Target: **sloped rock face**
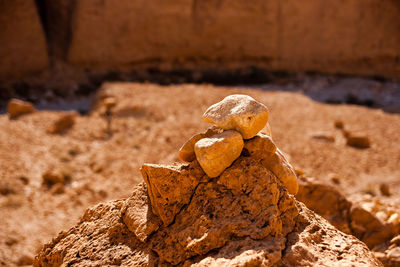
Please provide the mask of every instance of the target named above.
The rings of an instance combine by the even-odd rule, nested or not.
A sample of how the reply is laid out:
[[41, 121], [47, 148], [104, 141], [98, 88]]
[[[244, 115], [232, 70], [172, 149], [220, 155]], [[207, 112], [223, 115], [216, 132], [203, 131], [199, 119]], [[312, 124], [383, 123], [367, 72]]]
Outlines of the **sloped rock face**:
[[[34, 266], [87, 266], [116, 264], [126, 266], [166, 266], [170, 265], [193, 266], [264, 266], [333, 265], [331, 264], [381, 266], [380, 262], [375, 258], [365, 245], [353, 237], [339, 231], [295, 199], [276, 176], [262, 163], [263, 159], [259, 156], [261, 151], [243, 154], [217, 178], [210, 178], [205, 175], [196, 160], [190, 163], [167, 166], [147, 164], [142, 169], [146, 182], [136, 186], [130, 198], [99, 205], [87, 210], [78, 224], [67, 232], [63, 232], [44, 247], [35, 259]], [[265, 146], [258, 146], [263, 150]]]

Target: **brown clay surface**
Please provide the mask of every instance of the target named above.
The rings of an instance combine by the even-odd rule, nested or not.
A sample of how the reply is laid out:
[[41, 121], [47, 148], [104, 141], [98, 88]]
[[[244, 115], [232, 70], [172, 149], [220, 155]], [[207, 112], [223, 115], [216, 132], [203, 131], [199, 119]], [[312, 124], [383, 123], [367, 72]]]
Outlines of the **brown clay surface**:
[[[224, 88], [205, 85], [200, 86], [188, 85], [163, 87], [150, 84], [115, 83], [105, 85], [97, 97], [114, 96], [118, 101], [113, 110], [111, 127], [112, 135], [108, 136], [103, 107], [95, 107], [89, 116], [76, 116], [74, 126], [61, 134], [53, 135], [48, 133], [54, 122], [62, 116], [60, 112], [40, 111], [11, 120], [5, 115], [0, 115], [0, 215], [2, 222], [0, 229], [0, 265], [16, 265], [31, 262], [33, 257], [41, 248], [43, 243], [47, 242], [59, 232], [73, 226], [86, 208], [97, 203], [129, 196], [132, 192], [134, 185], [141, 181], [139, 168], [144, 162], [167, 163], [178, 161], [178, 149], [192, 135], [204, 131], [209, 125], [201, 120], [201, 114], [212, 104], [233, 93], [246, 93], [267, 105], [270, 111], [270, 122], [274, 141], [281, 150], [290, 156], [290, 162], [297, 168], [321, 182], [332, 184], [347, 197], [357, 194], [371, 193], [396, 205], [400, 194], [400, 172], [398, 165], [400, 158], [399, 142], [400, 118], [398, 114], [391, 114], [356, 106], [335, 106], [318, 103], [300, 94]], [[343, 120], [345, 129], [361, 131], [370, 136], [371, 148], [359, 149], [347, 146], [341, 131], [334, 126], [335, 120]], [[63, 178], [65, 182], [52, 185], [43, 184], [42, 175], [49, 171], [53, 171]], [[311, 137], [321, 131], [335, 137], [333, 142]], [[386, 183], [390, 189], [391, 196], [381, 196], [379, 192], [380, 183]], [[336, 177], [339, 185], [333, 184], [332, 177]]]

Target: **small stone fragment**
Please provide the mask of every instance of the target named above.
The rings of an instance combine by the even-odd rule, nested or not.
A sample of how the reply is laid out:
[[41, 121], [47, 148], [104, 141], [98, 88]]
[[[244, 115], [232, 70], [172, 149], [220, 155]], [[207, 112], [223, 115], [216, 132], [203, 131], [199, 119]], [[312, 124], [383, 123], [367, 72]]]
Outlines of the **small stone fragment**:
[[18, 266], [30, 265], [30, 267], [33, 263], [33, 257], [29, 255], [25, 255], [27, 254], [23, 255], [18, 259]]
[[214, 126], [210, 128], [204, 133], [197, 134], [193, 136], [187, 141], [185, 143], [179, 150], [179, 154], [178, 155], [181, 160], [188, 162], [195, 160], [196, 156], [194, 151], [194, 147], [195, 143], [199, 141], [200, 139], [209, 137], [215, 134], [223, 132], [221, 131], [223, 130], [217, 127]]
[[8, 102], [7, 110], [10, 119], [13, 119], [21, 115], [26, 114], [32, 113], [36, 110], [35, 109], [32, 103], [23, 101], [18, 99], [11, 99], [9, 103]]
[[329, 133], [325, 132], [316, 132], [312, 134], [312, 138], [315, 139], [328, 142], [335, 142], [335, 137]]
[[370, 147], [370, 142], [369, 138], [365, 135], [360, 133], [346, 132], [345, 135], [347, 142], [346, 144], [349, 146], [361, 149], [365, 149]]
[[268, 121], [269, 115], [267, 107], [249, 96], [245, 95], [231, 95], [226, 97], [221, 101], [209, 107], [203, 115], [203, 119], [207, 122], [212, 123], [225, 130], [235, 130], [241, 133], [244, 139], [249, 139], [253, 137], [264, 128]]
[[281, 151], [277, 147], [276, 153], [266, 153], [266, 158], [263, 164], [268, 167], [280, 180], [287, 189], [290, 194], [296, 195], [298, 191], [298, 182], [296, 174], [293, 168]]
[[233, 161], [237, 159], [240, 155], [242, 151], [244, 144], [243, 139], [239, 132], [230, 130], [212, 136], [208, 138], [204, 138], [196, 143], [194, 148], [197, 160], [204, 171], [209, 177], [216, 177], [220, 175], [225, 169], [231, 165]]
[[380, 186], [380, 192], [383, 193], [381, 194], [385, 196], [389, 196], [391, 195], [389, 187], [386, 183], [381, 183]]
[[335, 128], [340, 129], [344, 129], [344, 122], [340, 120], [336, 120], [334, 123]]
[[140, 183], [133, 192], [133, 193], [126, 201], [123, 208], [123, 220], [126, 225], [130, 231], [134, 233], [142, 242], [145, 242], [149, 235], [158, 229], [161, 224], [160, 219], [152, 213], [151, 208], [150, 201], [147, 192], [147, 188], [144, 183]]
[[65, 183], [64, 175], [59, 171], [57, 170], [51, 170], [53, 169], [46, 171], [42, 176], [42, 180], [43, 184], [49, 186], [47, 187], [51, 187], [58, 183], [63, 184]]
[[117, 99], [116, 101], [115, 97], [108, 97], [104, 99], [103, 104], [106, 109], [110, 109], [114, 108], [117, 104]]
[[340, 179], [336, 173], [329, 173], [327, 177], [331, 182], [335, 184], [339, 184], [341, 183]]
[[75, 112], [69, 112], [64, 114], [63, 114], [55, 121], [51, 127], [48, 132], [52, 134], [58, 134], [63, 132], [71, 128], [75, 123], [75, 118], [78, 114]]

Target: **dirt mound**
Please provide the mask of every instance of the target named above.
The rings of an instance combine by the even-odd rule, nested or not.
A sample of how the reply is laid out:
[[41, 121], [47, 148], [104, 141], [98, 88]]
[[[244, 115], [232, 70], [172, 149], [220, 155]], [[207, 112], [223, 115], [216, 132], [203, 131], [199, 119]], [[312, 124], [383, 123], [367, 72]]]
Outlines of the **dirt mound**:
[[239, 158], [218, 177], [212, 178], [206, 175], [197, 161], [172, 165], [145, 164], [141, 169], [145, 182], [136, 186], [130, 198], [99, 205], [87, 210], [78, 225], [61, 234], [43, 248], [35, 260], [34, 266], [83, 265], [102, 265], [115, 264], [127, 266], [151, 265], [240, 266], [268, 266], [283, 265], [287, 266], [332, 265], [356, 265], [381, 266], [381, 264], [361, 241], [339, 231], [295, 199], [265, 163], [266, 148], [271, 141], [269, 137], [264, 135], [258, 135], [252, 139], [245, 141], [245, 148]]

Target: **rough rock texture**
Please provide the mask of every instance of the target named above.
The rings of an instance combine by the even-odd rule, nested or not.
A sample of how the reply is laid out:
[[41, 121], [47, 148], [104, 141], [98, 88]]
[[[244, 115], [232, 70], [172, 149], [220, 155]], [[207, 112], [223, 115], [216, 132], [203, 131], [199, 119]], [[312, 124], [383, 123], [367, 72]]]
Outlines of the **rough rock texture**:
[[205, 121], [215, 124], [216, 126], [225, 130], [235, 130], [241, 133], [244, 139], [249, 139], [253, 137], [266, 126], [269, 116], [268, 110], [266, 106], [247, 95], [231, 95], [226, 97], [221, 101], [209, 107], [205, 112], [203, 116]]
[[[217, 178], [207, 179], [197, 162], [172, 166], [144, 165], [142, 171], [147, 185], [148, 195], [144, 183], [136, 186], [131, 197], [126, 200], [119, 200], [105, 204], [100, 204], [86, 211], [78, 225], [60, 234], [42, 249], [35, 259], [34, 266], [49, 266], [108, 265], [113, 264], [125, 266], [183, 265], [188, 266], [289, 266], [330, 265], [338, 263], [342, 265], [354, 265], [381, 266], [380, 262], [376, 259], [366, 246], [355, 238], [339, 231], [294, 199], [271, 171], [262, 164], [263, 158], [258, 156], [266, 151], [261, 145], [258, 149], [239, 158]], [[165, 225], [157, 221], [158, 214]]]
[[209, 177], [216, 177], [220, 175], [225, 169], [231, 165], [233, 161], [237, 159], [240, 155], [242, 151], [244, 144], [243, 139], [240, 133], [236, 131], [232, 130], [228, 130], [210, 137], [201, 139], [196, 143], [194, 148], [197, 160], [204, 171]]
[[[285, 157], [282, 153], [276, 146], [272, 140], [270, 136], [260, 133], [254, 138], [245, 143], [245, 148], [247, 153], [250, 153], [250, 155], [256, 155], [263, 159], [263, 164], [276, 175], [285, 186], [291, 194], [296, 194], [298, 190], [298, 183], [296, 174], [293, 168]], [[259, 146], [265, 150], [260, 154]]]
[[32, 113], [36, 110], [35, 109], [32, 103], [24, 101], [17, 99], [11, 99], [7, 106], [7, 112], [9, 116], [10, 119], [14, 119], [21, 115], [26, 114]]
[[310, 178], [302, 177], [299, 184], [299, 191], [295, 198], [301, 201], [309, 208], [325, 218], [333, 225], [343, 232], [354, 235], [365, 243], [386, 266], [395, 266], [400, 263], [400, 242], [396, 241], [396, 237], [400, 232], [400, 210], [396, 207], [372, 197], [359, 196], [355, 196], [349, 199], [345, 198], [338, 190], [333, 187], [316, 181]]
[[48, 65], [48, 57], [45, 36], [34, 0], [18, 0], [12, 1], [2, 0], [0, 3], [0, 26], [0, 79], [7, 79], [11, 76], [19, 76], [41, 70], [45, 69]]

